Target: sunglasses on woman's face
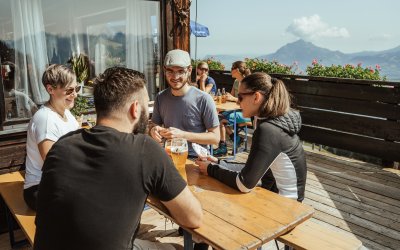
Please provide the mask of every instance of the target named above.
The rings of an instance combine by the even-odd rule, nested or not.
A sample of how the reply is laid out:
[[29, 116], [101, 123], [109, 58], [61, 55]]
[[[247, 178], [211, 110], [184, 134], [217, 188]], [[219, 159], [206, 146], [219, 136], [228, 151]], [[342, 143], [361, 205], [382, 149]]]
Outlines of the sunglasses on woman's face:
[[77, 93], [80, 91], [81, 87], [82, 86], [77, 86], [74, 88], [72, 87], [65, 90], [65, 94], [67, 95], [71, 95], [74, 91]]
[[199, 68], [199, 70], [208, 72], [210, 70], [207, 68]]
[[243, 101], [244, 96], [251, 95], [252, 95], [257, 92], [253, 91], [251, 92], [238, 93], [238, 101], [241, 102]]

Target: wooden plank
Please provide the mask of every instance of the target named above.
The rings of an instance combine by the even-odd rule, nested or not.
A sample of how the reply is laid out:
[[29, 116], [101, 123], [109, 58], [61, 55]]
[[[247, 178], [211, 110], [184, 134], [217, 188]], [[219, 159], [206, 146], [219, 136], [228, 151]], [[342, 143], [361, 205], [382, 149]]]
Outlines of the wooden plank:
[[[349, 221], [344, 220], [320, 211], [321, 210], [316, 210], [315, 215], [314, 213], [314, 218], [330, 224], [336, 227], [340, 228], [356, 235], [364, 237], [368, 239], [372, 242], [379, 244], [391, 249], [397, 249], [398, 245], [399, 245], [399, 241], [378, 233], [367, 228], [357, 225]], [[380, 249], [382, 248], [377, 248]]]
[[359, 249], [362, 245], [361, 241], [353, 238], [346, 234], [341, 233], [332, 231], [327, 228], [308, 220], [299, 225], [294, 229], [288, 233], [279, 237], [278, 240], [296, 249], [333, 249]]
[[[325, 199], [346, 204], [353, 207], [353, 209], [358, 209], [363, 210], [381, 217], [388, 219], [392, 219], [395, 214], [391, 212], [379, 207], [375, 207], [358, 200], [355, 198], [350, 199], [348, 198], [332, 192], [328, 192], [324, 189], [320, 189], [312, 185], [307, 184], [306, 189], [306, 197], [311, 197], [315, 195], [321, 196]], [[395, 219], [395, 223], [400, 223], [400, 219]]]
[[[400, 212], [397, 207], [391, 206], [379, 206], [382, 202], [367, 198], [359, 195], [355, 196], [349, 191], [343, 190], [339, 188], [326, 185], [326, 184], [319, 185], [315, 184], [313, 180], [307, 180], [306, 192], [307, 194], [310, 192], [314, 194], [318, 195], [322, 197], [347, 204], [355, 208], [365, 210], [385, 218], [391, 219], [395, 216], [400, 215]], [[342, 192], [346, 194], [342, 196]], [[398, 213], [391, 212], [393, 211]]]
[[13, 182], [1, 184], [0, 188], [0, 192], [6, 204], [20, 226], [28, 240], [31, 245], [33, 245], [35, 234], [36, 229], [35, 222], [35, 217], [36, 213], [27, 206], [23, 198], [23, 181], [18, 182]]
[[[352, 233], [335, 226], [323, 221], [312, 218], [310, 221], [328, 228], [333, 231], [335, 231], [350, 235], [354, 238], [362, 241], [363, 245], [364, 246], [369, 249], [389, 250], [390, 250], [390, 248], [383, 246], [375, 242], [374, 242], [367, 238], [362, 235], [356, 235]], [[362, 249], [364, 248], [359, 248]]]
[[390, 189], [395, 188], [394, 190], [396, 190], [396, 188], [399, 193], [400, 191], [400, 186], [397, 182], [393, 182], [388, 180], [384, 180], [377, 178], [372, 175], [368, 175], [363, 173], [364, 172], [353, 170], [355, 169], [349, 168], [341, 167], [330, 164], [325, 163], [321, 161], [311, 159], [307, 162], [320, 167], [321, 167], [332, 172], [344, 174], [361, 180], [367, 180], [372, 182], [376, 184], [382, 185], [382, 188], [386, 186]]
[[0, 168], [4, 168], [21, 165], [24, 162], [26, 153], [26, 145], [24, 144], [18, 144], [16, 145], [7, 146], [3, 147], [0, 147]]
[[373, 222], [386, 228], [394, 230], [396, 232], [400, 232], [400, 222], [398, 218], [391, 218], [386, 218], [380, 215], [371, 212], [360, 207], [354, 207], [340, 201], [334, 200], [328, 197], [324, 197], [312, 192], [308, 191], [306, 193], [306, 198], [314, 201], [321, 204], [331, 207], [340, 211], [340, 213], [345, 212], [352, 215], [357, 216], [367, 221]]
[[371, 206], [380, 208], [394, 215], [400, 215], [400, 212], [397, 205], [399, 201], [389, 198], [370, 192], [360, 189], [355, 188], [352, 186], [345, 185], [337, 181], [333, 181], [325, 178], [318, 174], [318, 172], [316, 176], [314, 173], [308, 172], [307, 186], [311, 186], [315, 188], [320, 188], [321, 192], [325, 192], [329, 194], [333, 193], [351, 199], [357, 200], [357, 201]]
[[[195, 237], [197, 237], [214, 248], [219, 249], [240, 249], [245, 248], [252, 249], [256, 248], [262, 244], [260, 240], [237, 227], [223, 220], [209, 212], [203, 210], [203, 224], [200, 228], [194, 229], [185, 229], [189, 232]], [[148, 204], [156, 210], [164, 214], [168, 218], [173, 219], [169, 215], [169, 213], [165, 206], [156, 199], [149, 197], [148, 200]]]
[[372, 118], [370, 117], [364, 117], [356, 115], [347, 114], [322, 110], [318, 110], [306, 108], [301, 108], [301, 115], [303, 124], [331, 129], [378, 138], [393, 141], [400, 141], [400, 126], [398, 122]]
[[336, 111], [359, 114], [364, 115], [391, 119], [396, 120], [400, 120], [400, 106], [394, 104], [390, 104], [379, 102], [363, 101], [357, 100], [323, 96], [312, 95], [297, 93], [292, 93], [293, 97], [292, 100], [296, 106], [308, 107], [317, 108]]
[[328, 175], [331, 179], [342, 180], [341, 183], [349, 185], [355, 185], [359, 188], [387, 197], [400, 201], [400, 190], [397, 188], [384, 185], [363, 179], [357, 177], [352, 175], [340, 172], [335, 172], [320, 166], [315, 165], [311, 163], [308, 163], [308, 168], [313, 170], [317, 170], [319, 175], [322, 173]]
[[309, 168], [309, 174], [308, 178], [312, 178], [317, 181], [320, 179], [324, 179], [324, 184], [327, 183], [332, 184], [330, 183], [335, 182], [340, 183], [340, 187], [341, 187], [345, 186], [348, 190], [356, 195], [360, 194], [375, 200], [380, 201], [383, 203], [386, 203], [396, 207], [400, 207], [400, 201], [396, 199], [391, 198], [384, 195], [373, 192], [369, 189], [364, 189], [359, 186], [359, 182], [357, 182], [345, 179], [340, 177], [325, 173], [315, 169]]
[[376, 178], [389, 181], [400, 184], [400, 174], [393, 173], [391, 168], [382, 169], [380, 166], [348, 158], [337, 156], [332, 155], [331, 153], [324, 152], [312, 153], [314, 152], [306, 149], [305, 150], [307, 160], [322, 162], [330, 165], [334, 165], [341, 168], [345, 169], [352, 168], [357, 169], [362, 172], [372, 174]]
[[354, 84], [344, 83], [339, 83], [316, 81], [308, 81], [296, 80], [284, 79], [284, 82], [288, 89], [292, 93], [299, 93], [312, 95], [345, 98], [355, 100], [378, 101], [386, 103], [398, 104], [400, 99], [400, 88], [394, 88], [374, 86]]
[[400, 161], [400, 143], [391, 142], [377, 139], [350, 134], [319, 128], [303, 125], [300, 131], [299, 135], [301, 139], [305, 141], [312, 142], [324, 145], [343, 149], [351, 151], [379, 157], [383, 159], [396, 161]]
[[[232, 195], [229, 198], [230, 202], [226, 202], [226, 197], [222, 199], [224, 195], [219, 193], [210, 194], [210, 192], [202, 191], [195, 196], [200, 200], [204, 210], [211, 211], [218, 217], [238, 227], [239, 227], [253, 235], [261, 238], [264, 244], [265, 243], [275, 238], [277, 234], [282, 234], [310, 217], [308, 209], [304, 210], [300, 207], [300, 203], [293, 201], [294, 203], [288, 202], [283, 204], [280, 200], [276, 200], [273, 193], [264, 195], [262, 196], [263, 202], [259, 199], [255, 199], [259, 194], [252, 192], [248, 194]], [[265, 213], [265, 211], [275, 211], [272, 213]], [[285, 224], [290, 224], [289, 228], [286, 228]]]
[[316, 210], [334, 217], [341, 219], [347, 223], [351, 223], [359, 226], [363, 228], [368, 229], [374, 232], [385, 236], [391, 240], [392, 242], [396, 242], [400, 243], [399, 238], [400, 240], [400, 233], [394, 230], [364, 219], [350, 213], [344, 211], [340, 211], [336, 209], [320, 203], [314, 201], [307, 198], [305, 198], [305, 203], [313, 206]]

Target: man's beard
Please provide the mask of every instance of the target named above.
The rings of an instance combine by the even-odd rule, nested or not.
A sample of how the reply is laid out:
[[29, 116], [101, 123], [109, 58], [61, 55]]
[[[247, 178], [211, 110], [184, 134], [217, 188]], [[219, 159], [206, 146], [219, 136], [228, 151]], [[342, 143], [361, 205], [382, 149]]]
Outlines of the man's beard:
[[145, 133], [148, 125], [148, 114], [147, 114], [145, 109], [142, 109], [141, 112], [139, 120], [135, 125], [133, 129], [133, 133], [136, 134], [140, 133], [143, 134]]

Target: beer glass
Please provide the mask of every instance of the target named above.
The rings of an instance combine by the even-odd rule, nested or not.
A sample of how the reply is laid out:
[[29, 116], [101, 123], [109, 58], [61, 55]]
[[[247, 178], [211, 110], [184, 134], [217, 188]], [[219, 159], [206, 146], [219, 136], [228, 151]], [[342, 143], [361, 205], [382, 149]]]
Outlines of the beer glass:
[[176, 167], [180, 166], [185, 165], [188, 155], [188, 144], [186, 139], [180, 138], [173, 138], [171, 142], [171, 156], [175, 166]]
[[167, 139], [164, 144], [164, 146], [165, 150], [169, 157], [173, 157], [171, 155], [171, 149], [172, 139]]

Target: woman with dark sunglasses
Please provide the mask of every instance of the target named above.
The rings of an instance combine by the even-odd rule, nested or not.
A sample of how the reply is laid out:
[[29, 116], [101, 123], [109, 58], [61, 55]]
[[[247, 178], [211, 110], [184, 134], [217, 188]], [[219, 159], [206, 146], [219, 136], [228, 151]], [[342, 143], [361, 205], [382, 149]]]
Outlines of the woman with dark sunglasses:
[[199, 63], [198, 64], [196, 70], [196, 82], [199, 89], [206, 92], [207, 93], [211, 94], [216, 95], [217, 91], [217, 87], [214, 79], [208, 75], [209, 73], [209, 67], [207, 63], [203, 61]]
[[[214, 152], [214, 156], [222, 156], [227, 154], [226, 133], [233, 142], [234, 138], [234, 134], [232, 129], [235, 119], [237, 124], [252, 122], [250, 118], [244, 118], [241, 111], [236, 112], [232, 111], [225, 111], [220, 114], [220, 133], [221, 137], [218, 148]], [[237, 61], [232, 64], [231, 72], [232, 78], [235, 78], [231, 93], [227, 93], [227, 100], [230, 101], [237, 102], [238, 98], [238, 91], [240, 83], [244, 77], [248, 76], [251, 72], [247, 67], [245, 62], [241, 61]], [[238, 135], [235, 142], [236, 144], [236, 148], [238, 148], [242, 142], [242, 138]]]
[[62, 136], [79, 128], [79, 124], [69, 110], [74, 106], [74, 101], [80, 88], [77, 84], [74, 72], [69, 68], [63, 65], [54, 64], [48, 67], [43, 74], [42, 78], [42, 82], [50, 98], [35, 114], [32, 118], [29, 124], [27, 134], [27, 147], [26, 168], [24, 188], [24, 198], [28, 206], [36, 211], [36, 203], [38, 187], [41, 179], [42, 171], [42, 167], [47, 154], [55, 142]]
[[289, 94], [283, 82], [271, 77], [265, 73], [260, 72], [248, 76], [243, 79], [239, 87], [238, 98], [244, 117], [258, 116], [256, 127], [253, 136], [251, 148], [247, 161], [244, 165], [232, 164], [222, 161], [218, 162], [217, 158], [213, 157], [208, 157], [208, 159], [199, 159], [195, 162], [199, 165], [200, 170], [203, 174], [211, 176], [242, 192], [249, 192], [261, 181], [261, 187], [280, 194], [281, 195], [301, 202], [304, 198], [305, 187], [307, 170], [305, 156], [299, 137], [297, 135], [301, 126], [301, 118], [299, 112], [290, 108], [291, 103]]

